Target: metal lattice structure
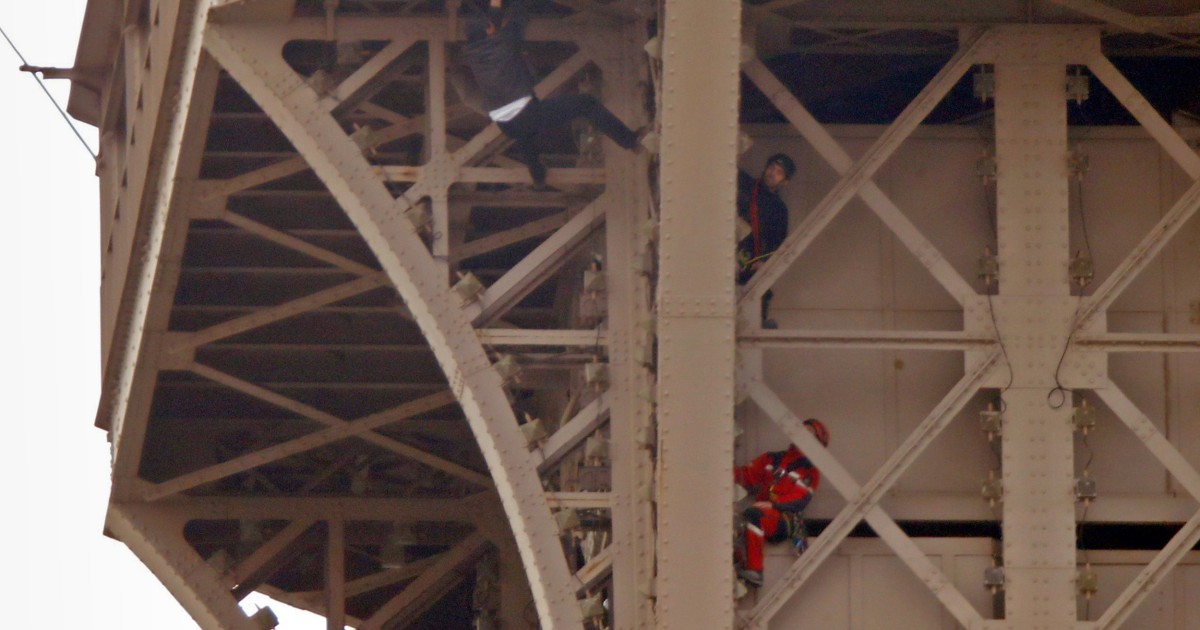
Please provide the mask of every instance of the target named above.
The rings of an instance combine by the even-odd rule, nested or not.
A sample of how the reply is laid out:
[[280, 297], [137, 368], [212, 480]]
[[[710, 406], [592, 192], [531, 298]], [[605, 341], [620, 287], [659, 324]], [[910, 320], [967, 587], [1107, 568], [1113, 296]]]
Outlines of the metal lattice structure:
[[[1187, 76], [1200, 48], [1200, 13], [1186, 0], [933, 2], [555, 0], [537, 3], [526, 44], [539, 95], [586, 91], [657, 142], [629, 153], [578, 124], [546, 135], [549, 189], [537, 189], [479, 103], [461, 61], [463, 0], [91, 0], [73, 78], [72, 114], [100, 128], [104, 388], [97, 421], [113, 441], [113, 489], [106, 529], [143, 559], [203, 628], [258, 628], [236, 603], [252, 590], [325, 616], [330, 628], [910, 628], [1035, 629], [1144, 627], [1139, 607], [1172, 579], [1187, 580], [1200, 532], [1200, 449], [1193, 446], [1200, 319], [1190, 316], [1200, 159], [1184, 122], [1200, 111], [1200, 91], [1152, 89], [1162, 77]], [[789, 441], [799, 444], [827, 479], [808, 516], [816, 534], [803, 556], [772, 555], [765, 586], [747, 595], [732, 571], [733, 460]], [[734, 174], [777, 148], [797, 154], [802, 173], [789, 192], [793, 231], [746, 287], [734, 286]], [[836, 437], [828, 450], [801, 427], [806, 416], [826, 417]], [[773, 288], [782, 329], [762, 329], [761, 297]], [[1084, 218], [1084, 193], [1101, 226], [1094, 254]], [[1184, 596], [1165, 609], [1180, 628], [1191, 619]], [[1088, 555], [1111, 523], [1132, 530]], [[1101, 175], [1145, 175], [1114, 190]], [[1123, 358], [1134, 352], [1159, 361], [1150, 371]], [[1124, 441], [1089, 443], [1095, 426]], [[896, 578], [880, 589], [867, 565]], [[995, 423], [975, 428], [991, 402]], [[1107, 129], [1134, 120], [1140, 131]]]

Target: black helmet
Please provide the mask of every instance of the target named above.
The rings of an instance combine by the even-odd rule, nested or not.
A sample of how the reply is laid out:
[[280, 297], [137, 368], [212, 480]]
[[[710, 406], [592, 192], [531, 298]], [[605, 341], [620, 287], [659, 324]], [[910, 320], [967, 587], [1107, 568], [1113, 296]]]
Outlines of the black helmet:
[[769, 157], [764, 168], [774, 164], [780, 165], [783, 169], [787, 179], [791, 179], [794, 175], [796, 171], [796, 165], [792, 158], [783, 153], [777, 153]]

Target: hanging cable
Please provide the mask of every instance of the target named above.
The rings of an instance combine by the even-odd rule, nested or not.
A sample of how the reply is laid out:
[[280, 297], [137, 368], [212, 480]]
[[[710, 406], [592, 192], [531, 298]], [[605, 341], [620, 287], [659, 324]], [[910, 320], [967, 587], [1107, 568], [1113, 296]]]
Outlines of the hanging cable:
[[58, 103], [54, 97], [49, 91], [35, 70], [31, 70], [27, 61], [15, 44], [5, 31], [0, 26], [0, 33], [22, 62], [22, 70], [28, 71], [38, 84], [84, 147], [93, 160], [97, 159], [97, 155], [88, 144], [67, 114]]
[[[1060, 371], [1070, 346], [1078, 330], [1079, 322], [1078, 318], [1081, 310], [1084, 291], [1092, 279], [1090, 268], [1086, 274], [1075, 275], [1074, 279], [1080, 288], [1075, 310], [1070, 322], [1068, 337], [1065, 343], [1054, 373], [1055, 387], [1050, 390], [1047, 395], [1047, 402], [1053, 409], [1059, 409], [1068, 402], [1067, 394], [1075, 391], [1064, 387], [1060, 380]], [[1088, 261], [1094, 267], [1089, 235], [1087, 229], [1082, 183], [1083, 178], [1086, 168], [1082, 167], [1075, 173], [1074, 180], [1081, 232]]]

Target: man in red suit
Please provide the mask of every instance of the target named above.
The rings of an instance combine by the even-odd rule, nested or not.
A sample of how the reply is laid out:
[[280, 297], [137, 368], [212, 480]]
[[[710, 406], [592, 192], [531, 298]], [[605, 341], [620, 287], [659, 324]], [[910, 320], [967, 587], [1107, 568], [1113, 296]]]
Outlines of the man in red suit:
[[[797, 540], [797, 549], [804, 550], [803, 512], [820, 484], [820, 472], [795, 445], [789, 445], [787, 450], [763, 453], [748, 465], [734, 468], [735, 481], [755, 497], [755, 502], [743, 512], [746, 523], [744, 534], [745, 559], [738, 571], [739, 576], [750, 585], [761, 586], [763, 579], [763, 541], [775, 543], [790, 539]], [[803, 425], [826, 447], [829, 443], [829, 430], [819, 419], [807, 419]]]

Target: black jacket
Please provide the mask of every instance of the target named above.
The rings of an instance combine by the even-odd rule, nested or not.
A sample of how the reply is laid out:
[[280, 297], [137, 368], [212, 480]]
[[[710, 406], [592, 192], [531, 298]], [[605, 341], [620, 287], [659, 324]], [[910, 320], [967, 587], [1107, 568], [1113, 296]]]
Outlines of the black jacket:
[[468, 42], [463, 50], [465, 62], [470, 67], [480, 91], [484, 106], [489, 112], [519, 99], [532, 95], [535, 81], [520, 51], [525, 28], [529, 20], [527, 0], [514, 0], [508, 12], [507, 21], [491, 36], [484, 35], [488, 24], [488, 17], [481, 11], [472, 11], [467, 19]]
[[[750, 224], [754, 224], [750, 213], [751, 200], [756, 197], [758, 211], [760, 250], [756, 252], [753, 233], [738, 243], [738, 255], [740, 260], [764, 260], [782, 244], [788, 234], [788, 208], [781, 198], [756, 179], [739, 169], [737, 203], [738, 216]], [[738, 283], [746, 283], [753, 274], [748, 265], [739, 272]]]

